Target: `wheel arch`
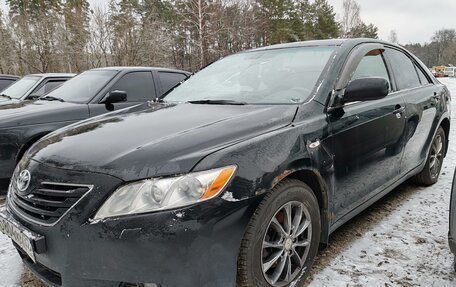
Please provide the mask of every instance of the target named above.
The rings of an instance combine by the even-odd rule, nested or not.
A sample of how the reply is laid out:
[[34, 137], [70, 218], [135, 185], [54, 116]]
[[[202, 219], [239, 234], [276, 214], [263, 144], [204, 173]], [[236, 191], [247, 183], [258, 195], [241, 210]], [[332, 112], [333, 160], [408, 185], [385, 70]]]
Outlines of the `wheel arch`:
[[449, 143], [450, 123], [450, 120], [446, 117], [441, 121], [440, 125], [443, 129], [445, 133], [446, 142], [445, 157], [446, 155], [449, 147], [448, 143]]
[[310, 168], [305, 168], [291, 171], [287, 171], [285, 175], [276, 180], [274, 186], [285, 179], [295, 179], [300, 181], [304, 183], [309, 186], [317, 199], [319, 205], [321, 220], [321, 225], [320, 244], [324, 247], [328, 244], [329, 234], [330, 219], [331, 219], [329, 207], [328, 189], [326, 184], [323, 178], [319, 172]]
[[41, 132], [31, 137], [21, 146], [16, 155], [16, 163], [18, 163], [21, 159], [27, 150], [35, 143], [40, 139], [49, 133], [51, 132], [49, 131], [45, 131], [47, 132]]

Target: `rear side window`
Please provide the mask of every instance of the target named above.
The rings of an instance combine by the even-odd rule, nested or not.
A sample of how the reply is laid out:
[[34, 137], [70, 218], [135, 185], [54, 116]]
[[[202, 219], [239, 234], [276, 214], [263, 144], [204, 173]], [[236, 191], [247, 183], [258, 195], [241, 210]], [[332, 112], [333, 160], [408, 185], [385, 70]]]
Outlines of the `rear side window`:
[[404, 53], [394, 49], [386, 48], [386, 53], [391, 61], [392, 68], [397, 84], [398, 91], [399, 90], [409, 89], [421, 86], [421, 83], [416, 70], [414, 64], [410, 58]]
[[379, 50], [374, 50], [369, 53], [365, 55], [359, 64], [354, 73], [352, 77], [352, 80], [369, 77], [379, 77], [384, 78], [390, 83], [389, 75], [382, 55]]
[[141, 102], [150, 100], [156, 98], [155, 90], [155, 86], [153, 80], [151, 72], [132, 72], [123, 76], [111, 89], [111, 91], [123, 91], [127, 93], [127, 102]]
[[43, 85], [37, 90], [33, 92], [33, 95], [40, 97], [48, 93], [56, 88], [61, 86], [65, 81], [66, 80], [56, 80], [52, 81], [49, 81]]
[[429, 80], [418, 66], [416, 66], [416, 69], [418, 73], [421, 84], [422, 86], [430, 84], [430, 81]]
[[183, 74], [179, 73], [165, 72], [159, 72], [159, 79], [160, 79], [163, 90], [164, 93], [168, 92], [168, 91], [179, 83], [187, 78], [187, 76]]
[[4, 89], [16, 81], [13, 80], [3, 79], [0, 79], [0, 91], [4, 90]]

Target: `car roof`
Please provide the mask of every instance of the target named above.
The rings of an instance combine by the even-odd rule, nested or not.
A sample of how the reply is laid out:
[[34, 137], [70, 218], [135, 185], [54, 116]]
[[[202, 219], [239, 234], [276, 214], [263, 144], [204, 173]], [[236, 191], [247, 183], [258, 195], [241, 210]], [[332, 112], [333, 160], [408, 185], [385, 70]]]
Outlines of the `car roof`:
[[349, 39], [337, 39], [317, 40], [305, 41], [277, 44], [269, 46], [253, 49], [248, 51], [256, 51], [278, 49], [285, 48], [306, 47], [329, 46], [336, 46], [353, 47], [360, 44], [365, 43], [375, 43], [384, 44], [401, 48], [396, 45], [383, 40], [368, 38], [351, 38]]
[[91, 69], [92, 70], [97, 71], [97, 70], [101, 71], [105, 70], [124, 71], [149, 71], [153, 70], [158, 71], [172, 72], [176, 72], [188, 74], [192, 74], [190, 72], [182, 70], [165, 68], [157, 67], [153, 67], [133, 66], [115, 66], [111, 67], [107, 67]]
[[1, 74], [0, 73], [0, 78], [5, 79], [19, 79], [20, 77], [15, 75]]
[[36, 73], [32, 74], [24, 75], [26, 76], [37, 76], [49, 78], [70, 78], [75, 76], [77, 74], [73, 73]]

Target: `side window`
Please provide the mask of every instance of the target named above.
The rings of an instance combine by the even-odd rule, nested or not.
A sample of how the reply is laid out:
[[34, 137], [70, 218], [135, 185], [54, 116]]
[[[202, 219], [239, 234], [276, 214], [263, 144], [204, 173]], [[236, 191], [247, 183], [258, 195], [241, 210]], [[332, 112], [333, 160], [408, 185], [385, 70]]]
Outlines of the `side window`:
[[161, 82], [164, 94], [176, 85], [187, 78], [187, 76], [183, 74], [179, 73], [165, 72], [159, 72], [159, 78]]
[[152, 72], [133, 72], [126, 74], [119, 80], [114, 85], [111, 89], [112, 92], [116, 90], [121, 91], [125, 91], [127, 94], [127, 102], [141, 102], [151, 100], [156, 97], [155, 92], [155, 87], [152, 76]]
[[0, 79], [0, 91], [3, 90], [9, 86], [16, 81], [13, 80], [3, 79]]
[[55, 89], [56, 88], [61, 86], [65, 81], [66, 80], [56, 80], [52, 81], [49, 81], [47, 82], [31, 94], [40, 97]]
[[[379, 50], [373, 50], [364, 56], [355, 71], [351, 79], [352, 80], [369, 77], [378, 77], [385, 78], [390, 84], [390, 79], [382, 54]], [[390, 86], [391, 88], [391, 83]]]
[[386, 53], [389, 58], [391, 62], [392, 69], [397, 83], [398, 90], [402, 90], [407, 89], [418, 87], [421, 85], [418, 75], [413, 62], [406, 54], [395, 49], [387, 48]]
[[422, 71], [418, 66], [415, 66], [416, 69], [422, 86], [427, 85], [431, 83], [424, 73]]

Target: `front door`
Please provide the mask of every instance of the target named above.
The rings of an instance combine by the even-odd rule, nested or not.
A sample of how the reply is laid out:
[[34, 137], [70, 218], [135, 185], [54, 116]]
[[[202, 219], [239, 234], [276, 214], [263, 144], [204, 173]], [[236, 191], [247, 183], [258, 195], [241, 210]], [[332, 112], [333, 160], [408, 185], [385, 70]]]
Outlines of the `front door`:
[[152, 100], [156, 98], [156, 91], [152, 72], [148, 71], [140, 71], [138, 72], [130, 72], [126, 74], [113, 84], [109, 91], [124, 91], [127, 95], [127, 101], [110, 105], [106, 105], [102, 103], [89, 104], [90, 116], [94, 116], [131, 106], [143, 103]]
[[[331, 149], [334, 156], [334, 208], [336, 220], [355, 208], [386, 187], [398, 178], [404, 142], [405, 130], [405, 102], [400, 94], [392, 94], [382, 99], [371, 101], [364, 101], [347, 104], [341, 108], [328, 112], [328, 118], [331, 130], [331, 135], [326, 144]], [[367, 77], [383, 77], [391, 83], [390, 78], [382, 50], [373, 50], [366, 54], [352, 73], [351, 80]]]

